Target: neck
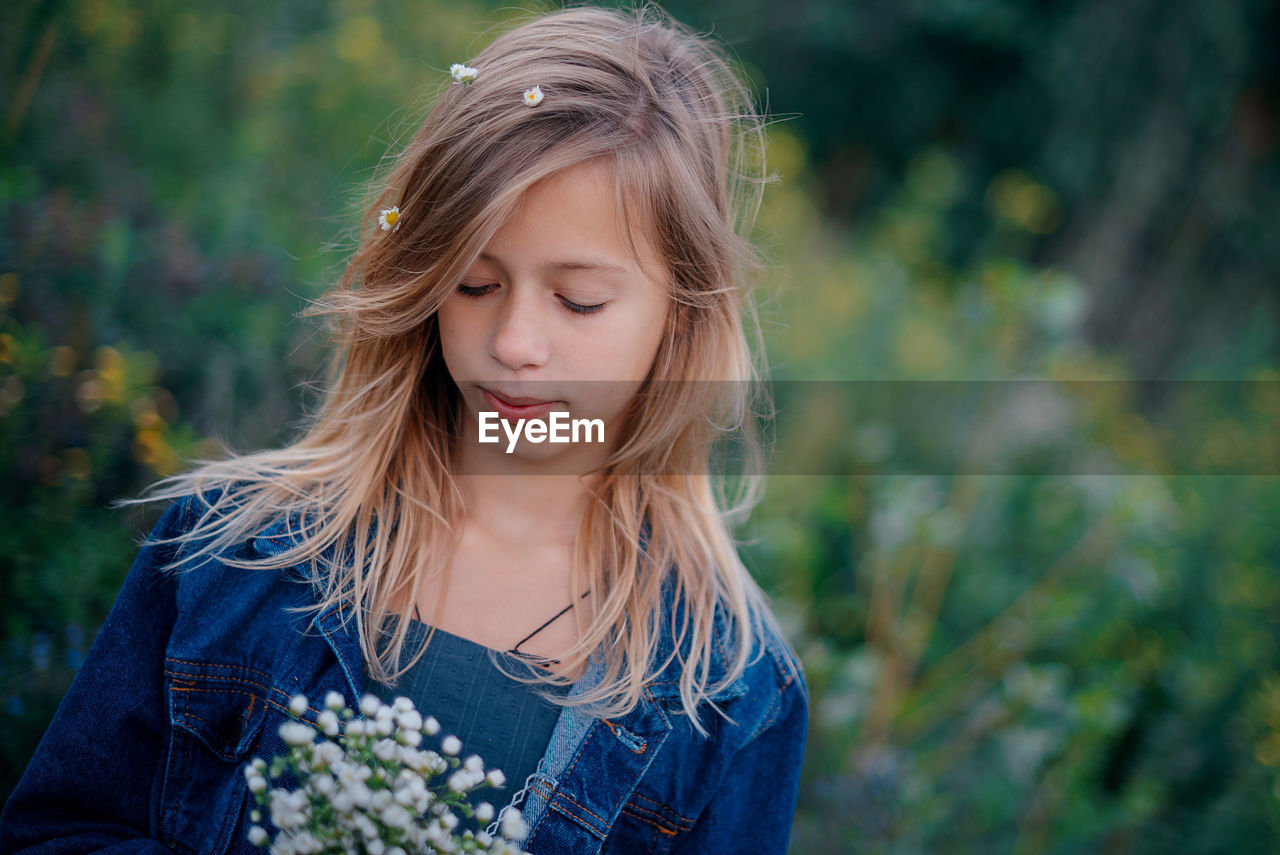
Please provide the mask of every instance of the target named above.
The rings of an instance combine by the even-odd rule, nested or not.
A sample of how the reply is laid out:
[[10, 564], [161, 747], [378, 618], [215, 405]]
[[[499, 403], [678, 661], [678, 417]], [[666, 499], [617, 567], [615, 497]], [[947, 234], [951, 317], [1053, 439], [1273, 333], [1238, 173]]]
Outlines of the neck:
[[510, 543], [515, 550], [543, 545], [572, 543], [592, 496], [587, 481], [577, 475], [458, 475], [455, 480], [462, 495], [467, 526], [481, 532], [493, 542]]

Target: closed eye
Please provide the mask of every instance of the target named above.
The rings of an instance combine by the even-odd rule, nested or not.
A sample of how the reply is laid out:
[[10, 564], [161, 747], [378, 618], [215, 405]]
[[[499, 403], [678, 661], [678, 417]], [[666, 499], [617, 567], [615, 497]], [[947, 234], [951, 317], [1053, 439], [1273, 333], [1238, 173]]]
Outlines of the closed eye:
[[[468, 297], [477, 298], [487, 295], [499, 286], [494, 283], [480, 285], [474, 285], [458, 284], [457, 289], [459, 294]], [[599, 311], [604, 308], [606, 302], [595, 304], [581, 304], [560, 296], [559, 301], [569, 310], [577, 314], [588, 315]]]
[[562, 296], [559, 298], [563, 305], [571, 311], [580, 314], [585, 315], [592, 314], [601, 310], [607, 304], [603, 302], [598, 304], [587, 305], [576, 303]]

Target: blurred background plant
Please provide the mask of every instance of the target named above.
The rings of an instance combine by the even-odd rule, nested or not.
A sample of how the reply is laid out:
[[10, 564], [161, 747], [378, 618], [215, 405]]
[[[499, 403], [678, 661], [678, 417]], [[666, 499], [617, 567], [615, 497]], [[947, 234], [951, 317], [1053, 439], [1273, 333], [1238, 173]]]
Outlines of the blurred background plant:
[[[774, 116], [768, 161], [782, 180], [769, 188], [758, 234], [773, 264], [762, 282], [764, 328], [781, 404], [807, 381], [1000, 381], [1032, 377], [1080, 383], [1056, 408], [936, 424], [965, 465], [953, 470], [886, 466], [912, 426], [853, 413], [833, 418], [821, 395], [795, 393], [794, 418], [777, 434], [778, 457], [807, 463], [775, 474], [746, 533], [745, 558], [771, 593], [808, 670], [814, 715], [793, 845], [796, 852], [1268, 852], [1280, 841], [1280, 511], [1277, 348], [1280, 64], [1272, 47], [1280, 5], [1262, 0], [867, 2], [669, 2], [673, 15], [729, 42]], [[174, 3], [169, 0], [30, 0], [0, 9], [0, 462], [6, 474], [0, 496], [0, 695], [9, 726], [0, 730], [0, 798], [14, 785], [111, 604], [151, 516], [109, 507], [190, 458], [286, 441], [306, 407], [323, 341], [294, 314], [340, 270], [366, 182], [380, 158], [408, 136], [450, 63], [470, 57], [515, 9], [477, 0]], [[1119, 475], [1018, 468], [1000, 456], [1032, 435], [1059, 443], [1065, 434], [1083, 453], [1117, 462]], [[1239, 408], [1190, 407], [1115, 380], [1241, 380]], [[1176, 440], [1182, 467], [1156, 466]]]

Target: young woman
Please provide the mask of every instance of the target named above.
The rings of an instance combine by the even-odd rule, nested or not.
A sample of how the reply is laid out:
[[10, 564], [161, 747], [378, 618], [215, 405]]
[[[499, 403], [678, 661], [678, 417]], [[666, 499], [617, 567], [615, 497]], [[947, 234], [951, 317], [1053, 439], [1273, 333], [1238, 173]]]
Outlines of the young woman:
[[[277, 729], [294, 694], [317, 699], [336, 689], [353, 708], [363, 693], [408, 694], [512, 782], [499, 797], [524, 811], [528, 852], [783, 852], [789, 835], [808, 715], [804, 683], [758, 589], [739, 560], [707, 463], [708, 445], [723, 429], [748, 422], [755, 371], [743, 320], [750, 315], [744, 284], [754, 258], [745, 237], [758, 200], [760, 127], [742, 87], [712, 46], [650, 8], [630, 13], [583, 8], [545, 14], [498, 38], [454, 75], [371, 204], [365, 236], [343, 279], [316, 309], [334, 322], [337, 355], [325, 404], [304, 436], [287, 447], [210, 463], [161, 485], [159, 496], [175, 500], [133, 566], [118, 601], [3, 816], [3, 851], [246, 851], [252, 801], [241, 768], [250, 757], [285, 753]], [[556, 443], [511, 428], [561, 416], [585, 425], [576, 442]]]

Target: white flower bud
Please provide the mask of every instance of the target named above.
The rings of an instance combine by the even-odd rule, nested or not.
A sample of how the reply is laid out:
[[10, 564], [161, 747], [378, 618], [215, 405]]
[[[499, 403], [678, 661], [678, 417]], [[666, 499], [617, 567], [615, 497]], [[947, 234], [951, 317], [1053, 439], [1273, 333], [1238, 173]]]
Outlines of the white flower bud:
[[371, 719], [376, 717], [379, 710], [382, 706], [382, 702], [375, 695], [369, 694], [361, 698], [360, 707], [361, 713], [367, 718]]
[[409, 812], [401, 805], [394, 803], [382, 809], [380, 816], [382, 823], [393, 828], [402, 829], [408, 829], [413, 819]]
[[486, 823], [491, 821], [494, 816], [494, 809], [492, 805], [486, 802], [481, 802], [476, 808], [476, 820]]
[[384, 762], [391, 762], [397, 757], [397, 744], [393, 741], [389, 739], [383, 739], [376, 743], [373, 748], [373, 752], [376, 757]]
[[343, 708], [345, 703], [342, 694], [336, 691], [329, 691], [325, 696], [324, 703], [325, 707], [336, 713]]
[[489, 771], [487, 778], [489, 785], [494, 788], [500, 788], [504, 786], [506, 782], [505, 774], [499, 769], [496, 768]]
[[267, 788], [267, 782], [265, 778], [258, 773], [248, 779], [248, 789], [255, 794], [262, 792]]
[[423, 725], [422, 715], [413, 709], [401, 712], [396, 718], [397, 726], [408, 731], [419, 731]]
[[410, 698], [403, 696], [398, 696], [393, 700], [392, 708], [395, 713], [403, 713], [415, 709], [414, 704]]
[[473, 772], [483, 772], [483, 760], [477, 755], [473, 754], [466, 758], [463, 764], [464, 768]]
[[439, 733], [441, 728], [439, 722], [432, 716], [428, 716], [424, 721], [422, 729], [425, 734], [433, 737]]
[[514, 841], [522, 841], [527, 835], [529, 830], [520, 811], [515, 808], [508, 808], [501, 817], [500, 832], [504, 838]]
[[457, 755], [460, 751], [462, 747], [461, 741], [455, 735], [448, 735], [442, 741], [441, 746], [442, 750], [446, 755], [453, 756]]
[[447, 783], [450, 789], [458, 793], [464, 793], [469, 789], [470, 777], [465, 770], [458, 770], [449, 777]]
[[302, 746], [310, 744], [314, 739], [316, 732], [312, 727], [303, 723], [294, 721], [289, 721], [280, 725], [279, 734], [290, 746]]
[[332, 710], [326, 709], [317, 716], [317, 724], [324, 733], [330, 737], [334, 737], [338, 735], [340, 731], [339, 721], [336, 714]]
[[268, 834], [262, 826], [252, 825], [248, 833], [248, 838], [252, 845], [259, 847], [265, 847], [269, 840]]
[[305, 695], [297, 694], [292, 697], [289, 703], [289, 710], [296, 715], [301, 716], [307, 711], [308, 705], [308, 701]]
[[315, 746], [314, 753], [315, 757], [318, 763], [328, 765], [332, 767], [342, 762], [344, 754], [342, 748], [333, 742], [327, 741], [322, 741]]

